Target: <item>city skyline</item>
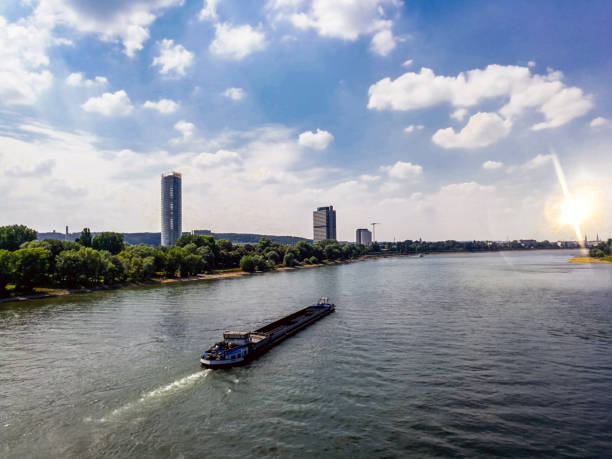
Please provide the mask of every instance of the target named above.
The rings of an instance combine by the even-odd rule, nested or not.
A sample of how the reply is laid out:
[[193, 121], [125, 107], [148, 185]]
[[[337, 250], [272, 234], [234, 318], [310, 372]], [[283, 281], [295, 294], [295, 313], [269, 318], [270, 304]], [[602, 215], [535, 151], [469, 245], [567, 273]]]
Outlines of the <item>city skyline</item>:
[[[385, 222], [376, 231], [376, 239], [479, 240], [533, 239], [576, 240], [574, 224], [579, 220], [581, 234], [609, 235], [612, 224], [612, 96], [609, 91], [612, 6], [607, 2], [589, 2], [587, 7], [569, 2], [464, 2], [456, 4], [407, 3], [391, 0], [362, 0], [340, 4], [319, 1], [257, 2], [183, 0], [125, 1], [110, 8], [101, 2], [68, 0], [7, 2], [0, 6], [0, 41], [3, 45], [0, 90], [0, 225], [22, 223], [39, 230], [92, 227], [115, 232], [159, 231], [159, 172], [174, 169], [185, 176], [183, 228], [210, 228], [215, 231], [310, 236], [312, 208], [329, 201], [342, 210], [336, 237], [349, 242], [368, 221]], [[566, 186], [561, 185], [554, 158], [563, 168]]]

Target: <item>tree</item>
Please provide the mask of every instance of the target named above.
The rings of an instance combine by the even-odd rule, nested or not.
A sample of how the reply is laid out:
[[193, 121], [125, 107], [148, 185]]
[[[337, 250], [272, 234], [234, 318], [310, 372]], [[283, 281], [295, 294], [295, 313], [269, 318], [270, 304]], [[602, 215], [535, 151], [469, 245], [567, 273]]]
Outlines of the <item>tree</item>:
[[241, 258], [240, 263], [240, 267], [242, 271], [249, 272], [253, 273], [256, 269], [256, 263], [253, 257], [248, 255], [246, 255]]
[[166, 255], [166, 275], [172, 277], [176, 276], [177, 271], [179, 270], [184, 262], [184, 260], [188, 253], [183, 247], [174, 246], [169, 249]]
[[284, 265], [288, 267], [291, 267], [295, 265], [296, 264], [294, 252], [287, 252], [284, 257], [283, 262]]
[[85, 247], [91, 247], [92, 245], [92, 238], [91, 233], [89, 228], [83, 228], [83, 229], [79, 237], [74, 241]]
[[32, 291], [33, 287], [38, 284], [44, 283], [49, 267], [49, 252], [41, 248], [33, 248], [29, 249], [21, 249], [17, 250], [13, 253], [14, 257], [14, 266], [16, 289], [28, 292]]
[[12, 225], [8, 226], [0, 227], [0, 249], [6, 249], [4, 250], [14, 251], [18, 250], [23, 243], [37, 239], [37, 234], [35, 230], [29, 228], [23, 225]]
[[110, 252], [111, 254], [116, 255], [120, 253], [124, 249], [123, 235], [118, 233], [112, 232], [102, 232], [95, 236], [92, 241], [92, 247], [97, 250], [105, 250]]
[[312, 245], [305, 241], [300, 241], [296, 244], [296, 248], [298, 251], [300, 260], [304, 260], [312, 256], [313, 256], [313, 249]]
[[0, 249], [0, 297], [5, 296], [7, 293], [5, 288], [8, 283], [12, 280], [13, 276], [13, 254], [7, 250]]
[[260, 239], [256, 245], [256, 249], [259, 253], [263, 253], [268, 248], [269, 248], [272, 243], [268, 238], [264, 237]]
[[267, 253], [267, 259], [274, 265], [278, 264], [280, 261], [280, 256], [277, 251], [272, 250], [268, 252]]

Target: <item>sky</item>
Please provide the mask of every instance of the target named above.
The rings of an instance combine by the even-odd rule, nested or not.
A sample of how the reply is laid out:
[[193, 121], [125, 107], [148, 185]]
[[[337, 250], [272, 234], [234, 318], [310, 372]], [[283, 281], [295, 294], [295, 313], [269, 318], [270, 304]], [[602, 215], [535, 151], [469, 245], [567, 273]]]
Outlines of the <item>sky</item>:
[[[160, 231], [160, 175], [173, 170], [183, 173], [183, 230], [199, 229], [312, 237], [312, 210], [332, 204], [337, 211], [338, 239], [354, 241], [356, 230], [377, 221], [377, 240], [410, 239], [441, 240], [576, 239], [575, 224], [590, 238], [612, 236], [612, 4], [608, 1], [491, 1], [308, 0], [11, 0], [0, 3], [0, 225], [25, 224], [39, 231], [89, 228], [93, 231]], [[564, 194], [554, 163], [560, 163], [569, 194]]]

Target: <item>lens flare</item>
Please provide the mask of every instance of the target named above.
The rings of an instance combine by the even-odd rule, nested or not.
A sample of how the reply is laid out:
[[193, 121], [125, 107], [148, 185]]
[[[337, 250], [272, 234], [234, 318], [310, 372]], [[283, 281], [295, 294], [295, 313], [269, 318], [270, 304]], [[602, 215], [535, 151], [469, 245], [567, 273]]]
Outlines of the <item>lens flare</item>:
[[578, 243], [582, 244], [582, 235], [579, 224], [589, 216], [589, 207], [584, 199], [572, 197], [569, 191], [563, 170], [555, 152], [551, 152], [552, 159], [558, 179], [564, 195], [564, 200], [561, 206], [561, 215], [559, 221], [562, 225], [569, 225], [573, 226]]

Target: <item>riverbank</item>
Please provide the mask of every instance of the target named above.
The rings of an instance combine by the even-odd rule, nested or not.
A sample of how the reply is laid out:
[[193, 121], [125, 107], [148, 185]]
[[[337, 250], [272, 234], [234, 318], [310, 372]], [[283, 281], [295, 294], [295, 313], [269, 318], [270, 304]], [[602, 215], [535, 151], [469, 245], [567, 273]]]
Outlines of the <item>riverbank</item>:
[[569, 260], [571, 264], [572, 263], [585, 263], [606, 264], [612, 264], [612, 257], [599, 258], [587, 257], [574, 257]]
[[[134, 287], [161, 285], [188, 282], [212, 280], [228, 279], [246, 276], [256, 274], [263, 274], [264, 272], [259, 271], [251, 273], [238, 270], [231, 270], [208, 274], [202, 274], [181, 278], [175, 278], [153, 279], [148, 281], [136, 282], [132, 282], [88, 288], [68, 289], [53, 289], [49, 288], [39, 289], [39, 291], [28, 295], [20, 295], [4, 298], [0, 298], [0, 304], [5, 303], [32, 300], [59, 297], [69, 295], [89, 293], [98, 291], [124, 289]], [[313, 264], [291, 267], [279, 267], [270, 271], [264, 271], [267, 273], [314, 268], [325, 266], [350, 263], [369, 259], [380, 258], [377, 256], [366, 256], [355, 259], [343, 261], [336, 261], [327, 263]]]

